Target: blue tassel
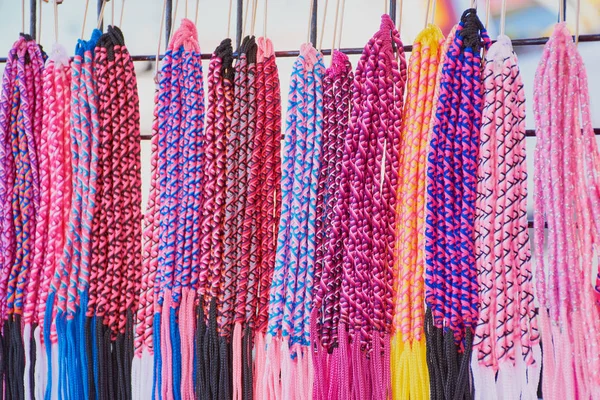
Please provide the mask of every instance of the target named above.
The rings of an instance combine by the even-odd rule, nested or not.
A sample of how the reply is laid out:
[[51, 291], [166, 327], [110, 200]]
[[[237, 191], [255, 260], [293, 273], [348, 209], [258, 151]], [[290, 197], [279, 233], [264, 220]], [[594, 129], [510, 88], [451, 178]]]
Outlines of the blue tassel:
[[155, 313], [153, 324], [153, 331], [154, 365], [152, 399], [162, 400], [161, 389], [162, 364], [160, 342], [161, 339], [160, 334], [160, 313]]
[[177, 310], [173, 308], [170, 308], [170, 326], [172, 350], [173, 368], [173, 392], [174, 400], [181, 400], [181, 342], [179, 328], [177, 322]]
[[77, 331], [79, 350], [79, 362], [78, 366], [81, 371], [81, 388], [84, 399], [89, 399], [88, 375], [87, 364], [86, 340], [85, 335], [85, 322], [88, 303], [88, 293], [86, 289], [84, 292], [80, 294], [80, 306], [77, 311], [75, 320], [77, 324]]
[[65, 316], [62, 311], [58, 311], [57, 314], [55, 323], [58, 342], [58, 399], [60, 400], [69, 398], [66, 385], [68, 367], [66, 363], [68, 350], [66, 340], [66, 325]]
[[52, 384], [52, 363], [51, 344], [50, 335], [52, 319], [52, 315], [54, 304], [55, 292], [50, 292], [47, 299], [45, 312], [44, 317], [44, 327], [43, 334], [46, 351], [48, 371], [47, 378], [47, 384], [46, 391], [44, 396], [45, 400], [51, 400]]

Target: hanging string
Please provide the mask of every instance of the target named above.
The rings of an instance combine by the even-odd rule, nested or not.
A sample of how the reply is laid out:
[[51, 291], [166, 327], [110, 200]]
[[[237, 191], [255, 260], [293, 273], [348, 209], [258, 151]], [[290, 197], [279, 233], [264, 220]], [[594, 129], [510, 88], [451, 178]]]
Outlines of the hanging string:
[[428, 0], [426, 12], [425, 18], [425, 22], [424, 27], [428, 27], [427, 26], [429, 22], [430, 16], [431, 4], [432, 0]]
[[54, 3], [54, 23], [55, 39], [55, 43], [58, 43], [58, 0], [55, 0]]
[[89, 4], [89, 0], [86, 0], [83, 22], [82, 27], [81, 39], [83, 39], [85, 32], [86, 23]]
[[233, 0], [229, 0], [228, 14], [227, 21], [227, 37], [229, 38], [231, 35], [231, 22], [232, 8], [232, 4]]
[[313, 14], [314, 2], [316, 0], [310, 0], [309, 14], [308, 19], [307, 38], [306, 43], [309, 43], [310, 41], [311, 27]]
[[102, 26], [104, 16], [104, 12], [107, 0], [103, 0], [103, 2], [98, 18], [97, 30], [98, 29], [100, 30]]
[[159, 79], [158, 74], [159, 76], [159, 61], [160, 53], [162, 38], [162, 32], [164, 27], [166, 10], [167, 0], [164, 0], [163, 5], [163, 7], [161, 15], [161, 20], [159, 30], [159, 36], [158, 40], [157, 51], [155, 59], [155, 69], [154, 78], [155, 84], [159, 85], [158, 84]]
[[42, 7], [43, 1], [41, 0], [39, 0], [38, 6], [39, 14], [39, 23], [37, 33], [37, 40], [38, 44], [41, 43], [41, 39], [42, 21]]
[[[174, 11], [172, 17], [171, 23], [171, 27], [174, 27], [177, 20], [177, 14], [178, 10], [179, 0], [175, 0], [175, 6]], [[171, 30], [168, 41], [166, 45], [169, 46], [170, 46], [173, 35], [175, 31], [175, 29], [171, 29]]]
[[580, 33], [581, 5], [581, 0], [577, 0], [576, 7], [576, 13], [575, 34], [575, 42], [576, 46], [578, 46]]
[[506, 12], [506, 0], [502, 0], [501, 14], [500, 27], [500, 35], [503, 36], [505, 35]]
[[111, 3], [111, 23], [114, 27], [115, 8], [115, 4], [116, 0], [113, 0]]
[[342, 8], [340, 16], [340, 22], [339, 35], [337, 48], [340, 49], [341, 49], [341, 43], [343, 31], [344, 16], [345, 6], [345, 1], [347, 0], [341, 0], [342, 4]]
[[[489, 26], [491, 7], [491, 0], [486, 0], [486, 12], [485, 26], [489, 31]], [[502, 0], [503, 2], [505, 1], [503, 0]]]
[[338, 26], [338, 21], [340, 4], [340, 0], [336, 0], [336, 11], [334, 21], [334, 28], [332, 38], [331, 52], [332, 58], [332, 63], [333, 61], [333, 54], [335, 47], [337, 34]]
[[21, 0], [21, 4], [22, 18], [22, 28], [21, 32], [25, 33], [25, 0]]
[[403, 0], [398, 0], [398, 24], [397, 29], [400, 33], [402, 23], [403, 11]]
[[268, 0], [265, 0], [264, 6], [263, 25], [263, 36], [266, 37], [267, 37], [267, 24], [268, 20], [267, 16], [268, 8]]
[[195, 15], [194, 19], [194, 23], [197, 27], [198, 25], [198, 20], [199, 12], [200, 0], [197, 0], [196, 3]]
[[253, 8], [252, 15], [251, 34], [254, 35], [255, 31], [256, 17], [258, 5], [258, 0], [253, 0], [252, 7]]
[[322, 46], [324, 35], [324, 31], [327, 14], [328, 4], [329, 0], [325, 0], [325, 5], [323, 13], [323, 21], [321, 27], [321, 36], [319, 41], [319, 45], [318, 49], [320, 53], [322, 50]]
[[120, 15], [119, 26], [122, 27], [123, 22], [124, 10], [125, 4], [125, 0], [122, 0], [121, 11]]

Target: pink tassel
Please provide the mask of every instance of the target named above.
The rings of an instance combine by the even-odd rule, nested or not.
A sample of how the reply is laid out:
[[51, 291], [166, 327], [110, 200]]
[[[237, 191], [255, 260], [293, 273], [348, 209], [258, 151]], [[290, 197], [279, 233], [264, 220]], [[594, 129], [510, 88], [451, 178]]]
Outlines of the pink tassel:
[[263, 332], [258, 332], [255, 337], [254, 350], [255, 348], [255, 368], [253, 376], [253, 383], [254, 399], [261, 399], [266, 398], [267, 394], [265, 382], [264, 378], [265, 372], [266, 355], [265, 346], [265, 337]]
[[162, 399], [169, 400], [173, 399], [172, 364], [172, 353], [170, 331], [170, 317], [172, 297], [171, 290], [167, 289], [164, 294], [164, 298], [161, 315], [161, 352], [163, 360], [162, 383]]
[[242, 354], [241, 343], [242, 330], [240, 322], [236, 322], [234, 328], [232, 342], [232, 350], [233, 354], [232, 361], [233, 387], [233, 400], [242, 400], [243, 395], [242, 388], [242, 369], [241, 352]]
[[179, 319], [181, 339], [182, 373], [181, 390], [182, 400], [194, 400], [193, 364], [194, 352], [194, 333], [195, 329], [194, 324], [195, 320], [194, 311], [194, 304], [195, 302], [194, 295], [189, 288], [184, 288], [182, 292], [182, 300], [179, 313]]

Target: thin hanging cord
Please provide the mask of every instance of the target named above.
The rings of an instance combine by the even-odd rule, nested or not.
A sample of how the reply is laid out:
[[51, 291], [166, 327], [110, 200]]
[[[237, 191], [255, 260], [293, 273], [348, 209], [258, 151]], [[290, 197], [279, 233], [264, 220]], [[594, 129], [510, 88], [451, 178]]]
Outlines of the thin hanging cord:
[[184, 14], [186, 19], [188, 16], [188, 0], [185, 0], [185, 9]]
[[581, 1], [577, 0], [576, 7], [576, 15], [575, 34], [575, 43], [577, 47], [579, 42], [580, 22], [580, 15]]
[[40, 43], [41, 38], [42, 22], [42, 7], [43, 1], [41, 0], [39, 0], [39, 7], [38, 5], [39, 13], [39, 25], [37, 33], [37, 43]]
[[425, 22], [424, 26], [426, 27], [428, 25], [430, 17], [431, 1], [433, 0], [428, 0], [426, 14], [425, 18]]
[[334, 21], [334, 29], [332, 39], [331, 53], [332, 59], [333, 61], [333, 55], [335, 47], [336, 37], [337, 37], [338, 21], [340, 4], [340, 0], [337, 0], [336, 5], [336, 11]]
[[97, 29], [101, 30], [99, 29], [101, 28], [104, 16], [104, 12], [106, 4], [106, 0], [104, 0], [102, 5], [98, 19]]
[[502, 0], [501, 13], [500, 30], [500, 34], [502, 37], [505, 33], [505, 29], [506, 11], [506, 0]]
[[319, 42], [319, 50], [321, 53], [324, 34], [325, 25], [327, 14], [328, 4], [329, 0], [326, 0], [325, 2], [325, 6], [324, 10], [323, 19], [321, 27], [321, 34]]
[[403, 10], [403, 0], [399, 0], [398, 3], [398, 21], [397, 30], [400, 32], [402, 22]]
[[111, 25], [115, 26], [114, 25], [115, 9], [115, 1], [117, 0], [113, 0], [111, 3]]
[[58, 43], [58, 0], [55, 0], [54, 3], [54, 13], [55, 35], [55, 43]]
[[163, 5], [163, 7], [161, 17], [161, 21], [159, 31], [159, 36], [156, 56], [155, 61], [155, 68], [154, 81], [158, 84], [159, 59], [162, 37], [162, 32], [164, 27], [166, 8], [167, 0], [164, 0]]
[[266, 39], [267, 35], [267, 14], [268, 4], [268, 0], [265, 0], [264, 8], [263, 25], [263, 35]]
[[86, 2], [84, 14], [82, 29], [81, 35], [81, 39], [85, 38], [84, 37], [85, 30], [87, 17], [89, 4], [89, 0], [86, 0]]
[[232, 1], [234, 0], [230, 0], [229, 3], [227, 28], [227, 35], [228, 39], [230, 37], [231, 21], [232, 5]]
[[[177, 14], [179, 2], [179, 0], [176, 0], [175, 3], [175, 8], [172, 19], [171, 24], [172, 28], [173, 26], [174, 28], [177, 17]], [[171, 42], [171, 39], [175, 30], [176, 29], [171, 29], [170, 35], [169, 36], [169, 40], [167, 44], [168, 47]]]
[[125, 4], [125, 0], [122, 0], [121, 12], [120, 16], [119, 27], [122, 27], [123, 22], [124, 8]]
[[559, 0], [559, 22], [565, 22], [566, 18], [565, 17], [565, 11], [564, 7], [565, 3], [563, 0]]
[[435, 18], [436, 4], [436, 0], [432, 0], [432, 10], [430, 19], [430, 23], [433, 24], [435, 23]]
[[196, 7], [195, 14], [194, 23], [197, 27], [198, 21], [199, 10], [200, 0], [197, 0], [196, 3]]
[[[251, 3], [249, 3], [247, 7], [243, 10], [244, 12], [243, 23], [242, 32], [242, 36], [243, 38], [246, 32], [247, 23], [248, 11], [251, 5]], [[242, 4], [244, 3], [242, 0]]]
[[307, 38], [306, 43], [309, 43], [310, 41], [311, 26], [312, 18], [312, 12], [314, 5], [314, 0], [311, 0], [310, 3], [309, 12], [308, 23], [307, 34]]
[[252, 23], [251, 28], [251, 34], [254, 35], [255, 29], [256, 17], [258, 5], [258, 0], [254, 0], [253, 3]]
[[22, 12], [22, 32], [25, 33], [25, 2], [26, 1], [22, 0], [21, 4]]
[[[489, 25], [491, 5], [491, 0], [486, 0], [486, 11], [485, 28], [488, 29], [489, 29]], [[504, 5], [504, 0], [503, 3]]]
[[345, 4], [345, 0], [342, 0], [342, 8], [340, 18], [340, 26], [338, 42], [337, 48], [340, 49], [341, 49], [341, 44], [343, 29], [344, 18]]

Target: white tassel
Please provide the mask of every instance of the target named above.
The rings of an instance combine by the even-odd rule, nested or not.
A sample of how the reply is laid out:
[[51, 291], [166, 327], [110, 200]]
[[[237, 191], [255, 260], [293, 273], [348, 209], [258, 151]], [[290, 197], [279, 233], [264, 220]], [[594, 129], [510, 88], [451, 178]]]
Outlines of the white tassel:
[[493, 368], [482, 366], [478, 360], [478, 349], [473, 349], [472, 355], [471, 366], [474, 389], [474, 400], [499, 400], [496, 384], [495, 375]]
[[[508, 360], [506, 360], [500, 364], [497, 376], [496, 387], [497, 397], [500, 399], [519, 399], [522, 387], [521, 383], [522, 379], [517, 373], [517, 367]], [[521, 359], [521, 363], [523, 363], [520, 353], [516, 358], [517, 360]], [[525, 368], [521, 371], [525, 376]]]
[[23, 340], [25, 356], [24, 381], [24, 393], [25, 399], [31, 399], [32, 397], [30, 382], [31, 359], [30, 356], [31, 346], [30, 348], [31, 332], [31, 324], [27, 323], [24, 327], [23, 330]]
[[152, 353], [146, 348], [143, 351], [141, 360], [140, 387], [139, 391], [140, 395], [140, 400], [152, 399], [153, 375], [153, 367], [154, 357]]
[[539, 344], [533, 346], [533, 357], [535, 361], [534, 365], [527, 366], [527, 376], [526, 383], [523, 389], [522, 398], [524, 400], [537, 400], [538, 398], [537, 394], [541, 373], [542, 357], [541, 348]]
[[36, 353], [35, 376], [35, 399], [44, 399], [44, 394], [46, 389], [47, 383], [46, 381], [47, 377], [47, 361], [46, 354], [42, 345], [41, 338], [41, 330], [39, 326], [34, 329], [34, 337], [36, 344]]
[[53, 343], [55, 344], [51, 344], [52, 370], [52, 382], [51, 399], [53, 400], [58, 399], [58, 377], [59, 373], [58, 352], [58, 343]]
[[131, 372], [132, 390], [132, 400], [141, 400], [140, 394], [141, 364], [141, 357], [134, 355], [132, 362]]

